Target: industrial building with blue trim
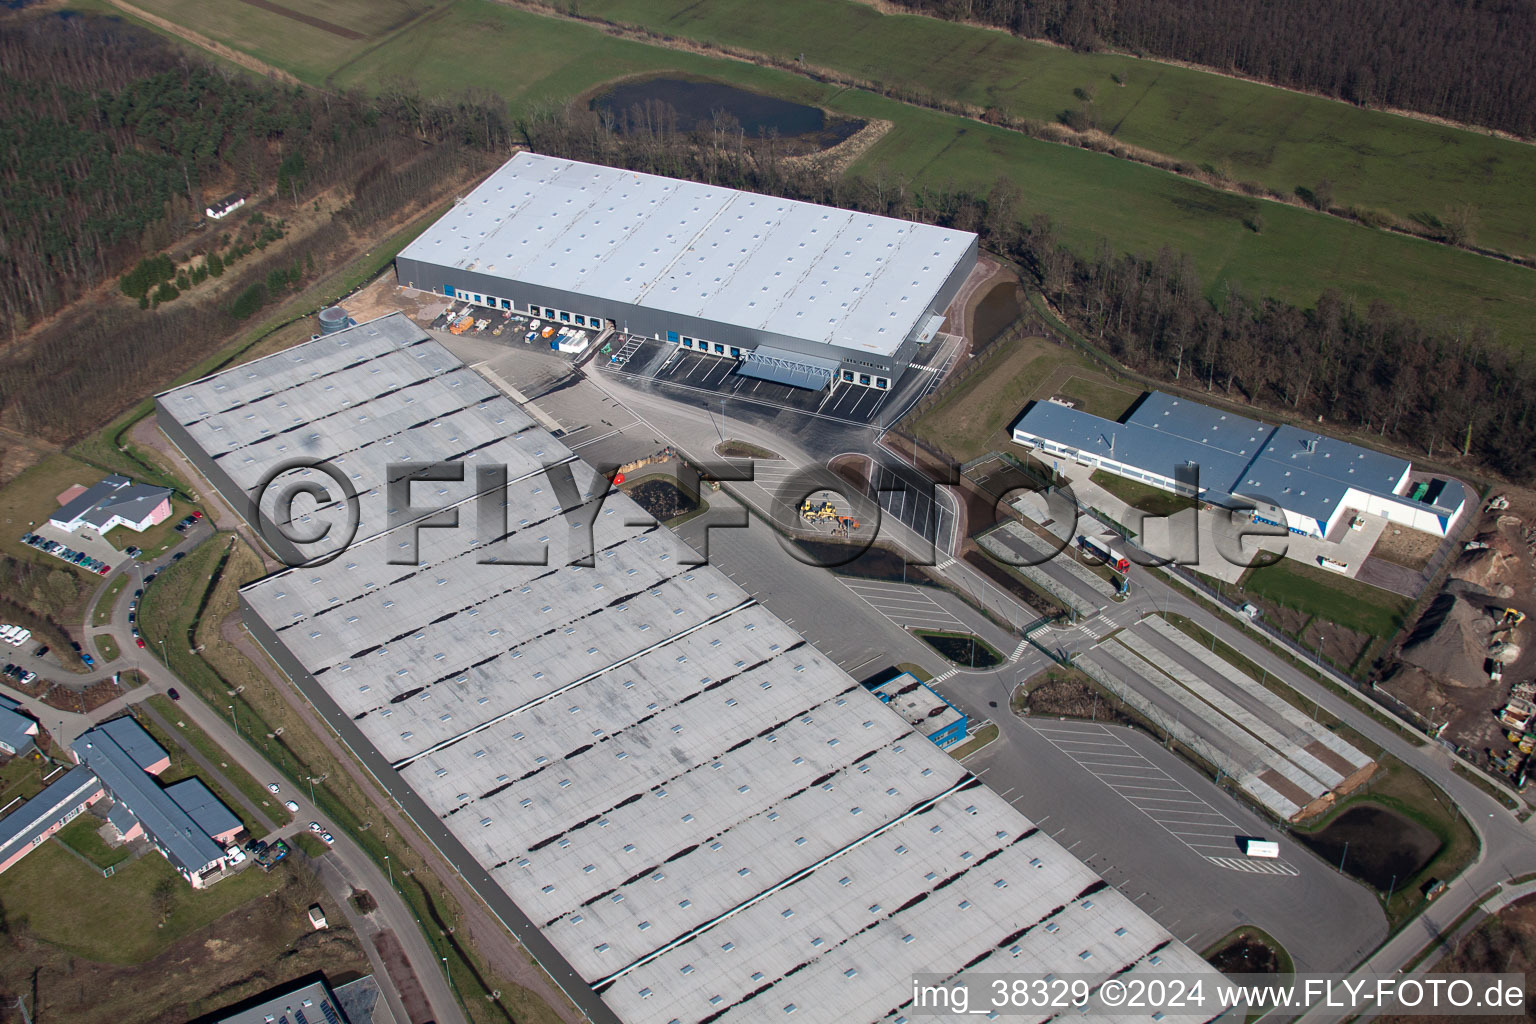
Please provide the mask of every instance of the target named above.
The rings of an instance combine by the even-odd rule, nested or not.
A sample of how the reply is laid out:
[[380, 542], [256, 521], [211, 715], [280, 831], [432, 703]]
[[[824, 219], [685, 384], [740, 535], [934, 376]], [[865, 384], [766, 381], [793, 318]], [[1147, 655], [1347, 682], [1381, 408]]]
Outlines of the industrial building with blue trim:
[[680, 349], [738, 361], [738, 373], [813, 390], [844, 384], [890, 390], [925, 344], [936, 338], [948, 308], [977, 262], [976, 234], [524, 152], [506, 163], [396, 257], [398, 283], [493, 309], [524, 314], [577, 329], [667, 340]]
[[1416, 478], [1408, 461], [1309, 430], [1276, 426], [1155, 390], [1145, 396], [1118, 422], [1050, 400], [1032, 402], [1012, 429], [1013, 441], [1048, 459], [1065, 459], [1165, 490], [1226, 507], [1254, 509], [1254, 518], [1307, 537], [1335, 537], [1351, 511], [1378, 515], [1396, 524], [1444, 537], [1465, 508], [1466, 492], [1457, 480]]

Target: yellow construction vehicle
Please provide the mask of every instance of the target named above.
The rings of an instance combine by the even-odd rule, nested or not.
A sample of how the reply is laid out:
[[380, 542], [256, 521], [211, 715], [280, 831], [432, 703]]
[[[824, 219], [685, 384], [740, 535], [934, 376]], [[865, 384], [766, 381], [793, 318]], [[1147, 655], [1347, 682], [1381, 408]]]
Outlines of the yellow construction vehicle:
[[828, 500], [815, 504], [807, 500], [799, 507], [799, 513], [804, 520], [809, 521], [829, 520], [837, 518], [837, 510], [834, 504]]

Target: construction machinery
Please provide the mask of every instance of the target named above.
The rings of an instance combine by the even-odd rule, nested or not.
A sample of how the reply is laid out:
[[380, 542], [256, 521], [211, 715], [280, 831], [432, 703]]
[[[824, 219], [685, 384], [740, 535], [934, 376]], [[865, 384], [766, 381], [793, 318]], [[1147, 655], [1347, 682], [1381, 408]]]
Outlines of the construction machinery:
[[836, 507], [831, 501], [824, 501], [813, 504], [810, 500], [806, 500], [799, 508], [799, 515], [808, 522], [831, 520], [839, 519]]

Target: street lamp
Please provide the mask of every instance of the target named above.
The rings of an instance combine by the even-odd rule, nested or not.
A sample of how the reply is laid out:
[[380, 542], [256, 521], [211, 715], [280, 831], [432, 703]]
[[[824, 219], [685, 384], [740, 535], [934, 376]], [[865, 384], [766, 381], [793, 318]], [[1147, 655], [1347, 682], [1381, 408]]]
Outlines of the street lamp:
[[231, 713], [232, 724], [237, 734], [238, 734], [238, 726], [235, 707], [232, 703], [226, 706]]
[[384, 858], [389, 876], [390, 883], [392, 890], [395, 886], [393, 881], [392, 868], [389, 855], [385, 854]]

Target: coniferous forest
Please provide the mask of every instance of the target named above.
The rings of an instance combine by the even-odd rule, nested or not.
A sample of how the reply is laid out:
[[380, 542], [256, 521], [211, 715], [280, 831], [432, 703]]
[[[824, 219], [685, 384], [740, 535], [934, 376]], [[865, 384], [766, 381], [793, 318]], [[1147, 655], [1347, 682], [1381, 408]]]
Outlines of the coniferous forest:
[[916, 13], [992, 25], [1024, 37], [1047, 40], [1081, 50], [1114, 49], [1145, 56], [1192, 63], [1367, 106], [1402, 109], [1529, 136], [1536, 134], [1536, 84], [1531, 55], [1536, 49], [1536, 3], [1521, 0], [1283, 0], [891, 0]]

